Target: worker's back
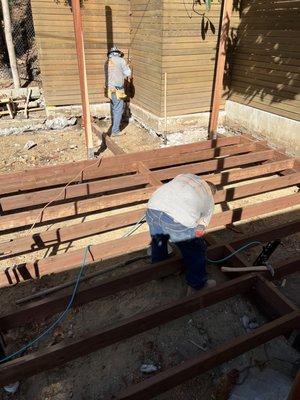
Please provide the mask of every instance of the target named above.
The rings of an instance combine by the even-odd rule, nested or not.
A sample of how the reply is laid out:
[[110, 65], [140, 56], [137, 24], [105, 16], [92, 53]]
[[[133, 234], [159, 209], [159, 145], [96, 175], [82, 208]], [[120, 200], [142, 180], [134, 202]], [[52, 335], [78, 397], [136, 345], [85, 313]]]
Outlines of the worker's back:
[[121, 89], [124, 85], [124, 79], [131, 76], [131, 71], [125, 60], [121, 57], [117, 55], [116, 56], [112, 55], [114, 56], [109, 56], [108, 63], [108, 87], [112, 88], [116, 87]]
[[151, 197], [148, 203], [148, 208], [151, 209], [161, 211], [172, 217], [174, 221], [178, 222], [184, 226], [187, 227], [193, 228], [199, 225], [207, 226], [213, 213], [214, 207], [214, 202], [211, 190], [208, 184], [198, 176], [191, 174], [183, 174], [177, 176], [171, 181], [159, 188]]

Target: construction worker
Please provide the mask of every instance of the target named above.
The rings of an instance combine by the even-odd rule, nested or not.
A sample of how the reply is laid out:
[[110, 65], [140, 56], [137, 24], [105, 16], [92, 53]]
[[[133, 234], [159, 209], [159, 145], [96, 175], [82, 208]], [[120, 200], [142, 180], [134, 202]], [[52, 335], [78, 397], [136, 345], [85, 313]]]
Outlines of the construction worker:
[[111, 100], [112, 118], [112, 122], [111, 135], [116, 136], [120, 134], [120, 126], [122, 118], [124, 107], [124, 100], [126, 96], [124, 89], [124, 80], [131, 77], [131, 70], [129, 66], [123, 58], [124, 55], [116, 46], [111, 48], [107, 54], [108, 58], [107, 69], [107, 82], [108, 96]]
[[168, 241], [169, 239], [176, 244], [182, 255], [186, 270], [186, 281], [189, 287], [188, 295], [204, 287], [213, 287], [217, 283], [213, 280], [207, 279], [206, 266], [206, 245], [203, 236], [212, 216], [214, 208], [214, 200], [213, 196], [216, 190], [214, 185], [193, 174], [183, 174], [178, 176], [155, 191], [149, 200], [146, 214], [146, 218], [152, 239], [151, 246], [151, 259], [152, 263], [160, 262], [168, 258]]

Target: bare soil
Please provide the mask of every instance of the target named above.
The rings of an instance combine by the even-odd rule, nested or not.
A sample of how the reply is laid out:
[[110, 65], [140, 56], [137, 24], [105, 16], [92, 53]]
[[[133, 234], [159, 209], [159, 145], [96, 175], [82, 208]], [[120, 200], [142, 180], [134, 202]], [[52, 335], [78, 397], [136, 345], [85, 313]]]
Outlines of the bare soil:
[[[198, 346], [208, 349], [212, 349], [245, 332], [241, 319], [244, 315], [255, 318], [260, 326], [267, 321], [245, 296], [236, 296], [231, 299], [194, 313], [83, 357], [62, 367], [45, 372], [21, 382], [19, 391], [13, 396], [0, 391], [0, 399], [37, 400], [102, 399], [133, 383], [138, 382], [148, 377], [139, 370], [143, 363], [152, 363], [162, 371], [204, 352]], [[46, 348], [66, 338], [75, 338], [85, 333], [94, 331], [124, 318], [186, 296], [186, 287], [183, 276], [172, 276], [162, 280], [150, 282], [131, 290], [125, 290], [117, 295], [87, 304], [71, 310], [66, 318], [55, 331], [32, 349], [34, 350]], [[10, 172], [40, 165], [48, 165], [76, 161], [85, 158], [84, 136], [81, 129], [76, 127], [58, 132], [53, 131], [5, 137], [0, 138], [2, 150], [1, 172]], [[241, 379], [246, 378], [249, 368], [269, 366], [292, 378], [299, 356], [290, 346], [284, 338], [278, 338], [208, 372], [157, 397], [160, 400], [213, 400], [213, 393], [219, 378], [233, 368], [241, 369]], [[72, 279], [77, 276], [78, 270], [49, 276], [0, 291], [0, 313], [16, 309], [15, 301], [32, 293]], [[113, 140], [127, 152], [161, 147], [161, 139], [150, 135], [145, 129], [130, 123], [124, 130], [125, 134]], [[269, 215], [264, 218], [254, 218], [246, 223], [238, 224], [238, 228], [245, 233], [255, 232], [280, 223], [292, 221], [300, 218], [300, 207], [293, 207], [285, 212]], [[46, 328], [58, 316], [54, 316], [40, 324], [32, 324], [9, 332], [7, 336], [8, 352], [15, 351]], [[54, 252], [65, 252], [84, 247], [87, 243], [98, 243], [122, 236], [126, 229], [116, 231], [73, 242], [68, 246], [64, 245]], [[283, 245], [272, 257], [272, 261], [279, 262], [299, 252], [299, 234], [283, 239]], [[300, 305], [299, 288], [300, 274], [295, 274], [286, 278], [284, 288], [279, 281], [277, 286], [297, 304]], [[226, 204], [231, 208], [292, 193], [298, 188], [290, 188], [233, 202]], [[50, 252], [43, 251], [0, 262], [1, 269], [13, 264], [45, 257], [55, 250], [50, 248]], [[90, 281], [99, 281], [110, 276], [116, 276], [145, 264], [149, 260], [143, 260]], [[213, 237], [219, 241], [237, 238], [242, 234], [229, 230], [213, 232]], [[208, 265], [210, 275], [219, 282], [227, 280], [217, 265]], [[113, 265], [117, 262], [135, 256], [129, 255], [102, 263], [100, 267]], [[246, 256], [252, 263], [260, 250], [256, 248], [245, 252]], [[13, 237], [26, 235], [27, 231], [1, 236], [1, 242]], [[198, 138], [194, 130], [184, 136], [184, 141], [194, 141]], [[23, 149], [27, 140], [33, 140], [38, 144], [30, 150]], [[109, 126], [109, 121], [104, 120], [99, 122], [105, 132]], [[86, 272], [97, 271], [99, 264], [87, 268]], [[35, 230], [49, 230], [50, 225]], [[101, 213], [101, 217], [118, 211]], [[179, 135], [172, 140], [177, 144]], [[106, 150], [104, 156], [110, 156], [110, 152]], [[62, 225], [56, 222], [51, 228]], [[147, 229], [145, 225], [140, 230]]]

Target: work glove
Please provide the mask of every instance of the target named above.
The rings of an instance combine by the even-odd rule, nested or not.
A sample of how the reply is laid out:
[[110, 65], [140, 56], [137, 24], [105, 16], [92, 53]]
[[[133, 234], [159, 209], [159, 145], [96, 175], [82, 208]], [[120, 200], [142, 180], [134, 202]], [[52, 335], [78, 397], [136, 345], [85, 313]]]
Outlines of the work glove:
[[195, 229], [195, 237], [200, 238], [204, 236], [206, 232], [205, 231], [206, 227], [205, 229], [205, 226], [201, 225], [198, 225]]

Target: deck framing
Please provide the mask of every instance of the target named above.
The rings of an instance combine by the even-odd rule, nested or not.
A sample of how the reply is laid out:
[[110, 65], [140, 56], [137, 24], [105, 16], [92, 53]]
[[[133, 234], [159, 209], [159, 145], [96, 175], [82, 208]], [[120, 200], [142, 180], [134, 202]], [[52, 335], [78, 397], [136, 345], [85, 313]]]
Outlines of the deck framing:
[[[34, 258], [34, 252], [86, 237], [133, 225], [145, 212], [143, 205], [156, 188], [179, 173], [189, 172], [199, 174], [219, 186], [214, 202], [222, 204], [235, 200], [290, 187], [297, 187], [300, 183], [299, 161], [268, 147], [266, 142], [258, 141], [248, 135], [221, 137], [216, 140], [131, 154], [127, 154], [110, 138], [106, 138], [106, 144], [115, 155], [111, 157], [25, 171], [0, 176], [0, 232], [4, 235], [13, 231], [23, 231], [35, 222], [38, 232], [26, 234], [16, 239], [0, 243], [0, 259], [9, 259], [21, 254], [31, 254]], [[259, 328], [252, 334], [245, 334], [176, 367], [168, 369], [109, 398], [120, 399], [148, 399], [261, 344], [300, 327], [300, 313], [296, 306], [278, 290], [271, 280], [299, 271], [299, 258], [293, 258], [275, 266], [275, 278], [268, 273], [242, 275], [214, 288], [131, 317], [96, 332], [74, 339], [66, 340], [43, 351], [37, 351], [0, 365], [0, 383], [4, 385], [65, 363], [107, 346], [238, 294], [255, 295], [258, 307], [271, 321]], [[300, 194], [296, 192], [242, 207], [228, 209], [214, 215], [210, 224], [207, 238], [209, 243], [208, 254], [209, 258], [222, 258], [248, 241], [258, 240], [264, 242], [294, 234], [300, 230], [300, 220], [274, 227], [261, 232], [245, 235], [238, 239], [227, 243], [215, 243], [212, 232], [237, 222], [244, 222], [248, 219], [277, 211], [281, 211], [300, 204]], [[179, 255], [154, 266], [146, 265], [115, 278], [107, 279], [78, 290], [73, 306], [79, 306], [139, 285], [183, 270], [183, 265]], [[0, 287], [12, 285], [53, 273], [57, 273], [78, 268], [82, 260], [82, 250], [79, 249], [10, 267], [0, 274]], [[28, 304], [0, 317], [0, 327], [3, 332], [33, 322], [38, 322], [63, 310], [71, 292], [67, 289], [62, 292]], [[142, 250], [149, 245], [150, 239], [148, 232], [141, 232], [127, 238], [116, 239], [91, 246], [88, 258], [89, 264]], [[43, 231], [43, 225], [69, 219], [77, 219], [71, 225]], [[237, 254], [233, 260], [235, 266], [250, 266], [244, 257]], [[102, 217], [100, 211], [118, 209], [118, 214]], [[96, 214], [96, 219], [78, 222], [79, 217]], [[138, 209], [127, 211], [122, 208], [140, 204]], [[65, 189], [63, 188], [71, 179], [75, 181]], [[43, 210], [44, 205], [54, 199], [53, 203]], [[93, 131], [100, 131], [94, 124]], [[223, 187], [230, 184], [234, 186], [229, 188]], [[250, 180], [260, 178], [255, 183]]]

